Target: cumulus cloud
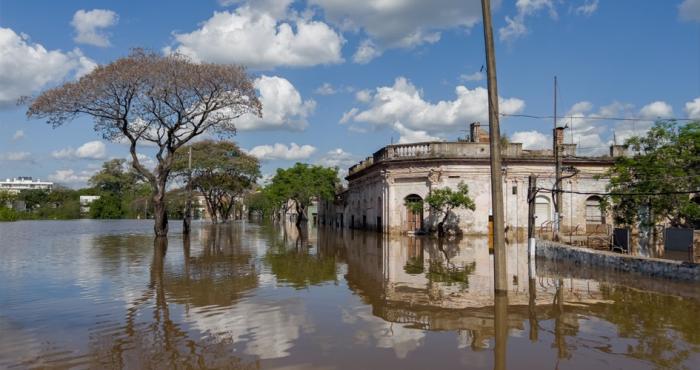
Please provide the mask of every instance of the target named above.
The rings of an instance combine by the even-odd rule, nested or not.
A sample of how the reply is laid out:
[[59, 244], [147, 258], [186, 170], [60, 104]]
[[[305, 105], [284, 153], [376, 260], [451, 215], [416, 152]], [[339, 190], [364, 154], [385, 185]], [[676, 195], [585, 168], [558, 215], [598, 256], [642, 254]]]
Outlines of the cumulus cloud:
[[367, 64], [372, 60], [380, 56], [382, 52], [372, 40], [366, 39], [361, 42], [353, 56], [353, 62], [360, 64]]
[[57, 183], [75, 185], [84, 184], [94, 175], [95, 171], [86, 170], [80, 171], [76, 171], [72, 169], [59, 169], [53, 173], [48, 176], [49, 180]]
[[413, 130], [406, 127], [400, 123], [396, 122], [393, 126], [393, 129], [400, 135], [398, 143], [402, 144], [420, 142], [425, 142], [442, 141], [439, 137], [429, 135], [426, 130]]
[[547, 149], [551, 148], [552, 144], [552, 140], [551, 136], [546, 135], [540, 132], [532, 130], [534, 131], [526, 131], [516, 132], [511, 135], [510, 141], [514, 143], [523, 143], [523, 149]]
[[[200, 28], [189, 33], [174, 33], [175, 46], [165, 48], [166, 53], [174, 51], [191, 57], [196, 60], [220, 63], [237, 63], [256, 69], [269, 69], [280, 66], [303, 67], [324, 64], [334, 64], [343, 62], [341, 50], [345, 41], [340, 34], [335, 32], [328, 24], [301, 16], [292, 14], [280, 20], [285, 14], [279, 14], [278, 8], [265, 6], [269, 1], [259, 4], [255, 2], [245, 3], [233, 11], [215, 12], [211, 18], [202, 23]], [[281, 3], [285, 12], [290, 2], [286, 1]]]
[[337, 148], [327, 152], [321, 159], [319, 159], [318, 163], [324, 166], [331, 167], [337, 167], [342, 170], [346, 170], [347, 168], [351, 166], [357, 161], [355, 156], [350, 153], [345, 151], [341, 148]]
[[357, 101], [364, 103], [368, 103], [372, 98], [372, 93], [371, 91], [367, 89], [363, 89], [356, 92], [355, 97]]
[[590, 16], [597, 10], [599, 4], [599, 0], [587, 0], [585, 3], [575, 8], [575, 13], [579, 15]]
[[24, 138], [25, 136], [25, 134], [23, 130], [18, 130], [13, 134], [12, 141], [18, 141]]
[[308, 125], [307, 117], [312, 114], [316, 107], [316, 103], [313, 99], [303, 100], [298, 90], [287, 80], [283, 78], [275, 76], [266, 76], [264, 75], [254, 81], [254, 86], [258, 90], [263, 109], [262, 114], [262, 118], [251, 115], [245, 115], [239, 118], [236, 125], [237, 129], [241, 131], [268, 130], [278, 129], [295, 130], [304, 130]]
[[315, 93], [319, 95], [325, 95], [323, 96], [333, 95], [337, 93], [337, 89], [334, 88], [331, 84], [326, 82], [322, 84], [322, 85], [315, 89]]
[[22, 151], [20, 152], [12, 152], [4, 153], [0, 154], [0, 160], [5, 161], [27, 161], [31, 160], [31, 152]]
[[543, 10], [548, 10], [549, 14], [552, 19], [558, 19], [558, 14], [555, 7], [554, 0], [517, 0], [516, 4], [517, 14], [513, 17], [505, 16], [506, 26], [499, 29], [499, 39], [502, 41], [513, 41], [525, 35], [528, 31], [525, 22], [526, 18], [536, 14]]
[[98, 160], [106, 158], [106, 146], [103, 142], [99, 141], [91, 141], [86, 143], [75, 149], [70, 147], [51, 152], [51, 156], [56, 159], [89, 159]]
[[74, 15], [71, 23], [76, 33], [74, 40], [77, 43], [87, 44], [100, 47], [105, 47], [110, 46], [109, 35], [104, 32], [104, 29], [116, 25], [118, 21], [118, 16], [116, 12], [104, 9], [94, 9], [89, 11], [83, 10], [78, 10]]
[[700, 0], [685, 0], [678, 6], [679, 12], [679, 16], [682, 20], [689, 21], [696, 21], [700, 22]]
[[700, 119], [700, 97], [697, 98], [696, 97], [693, 101], [685, 103], [685, 107], [684, 110], [689, 118], [694, 119]]
[[247, 153], [261, 160], [297, 160], [308, 159], [316, 150], [316, 148], [310, 145], [304, 145], [300, 146], [295, 143], [291, 143], [289, 146], [279, 143], [272, 145], [261, 145], [253, 148]]
[[[488, 122], [487, 89], [480, 87], [472, 89], [459, 85], [455, 89], [456, 99], [433, 103], [425, 100], [421, 91], [404, 77], [398, 77], [392, 86], [385, 86], [376, 88], [374, 94], [369, 95], [366, 104], [366, 109], [354, 108], [344, 114], [340, 123], [357, 122], [366, 123], [376, 128], [381, 127], [389, 127], [405, 133], [404, 137], [421, 137], [425, 139], [435, 139], [442, 134], [454, 132], [464, 127], [467, 123], [477, 121]], [[499, 98], [500, 112], [508, 114], [513, 114], [521, 111], [525, 105], [524, 101], [514, 98], [505, 99]], [[409, 136], [409, 132], [403, 130], [409, 130], [414, 133]]]
[[671, 106], [667, 103], [662, 101], [656, 101], [642, 107], [640, 111], [641, 116], [648, 119], [667, 118], [673, 116], [673, 110]]
[[483, 72], [478, 71], [471, 74], [464, 74], [460, 75], [459, 80], [462, 82], [474, 82], [484, 80], [485, 76]]
[[19, 35], [9, 28], [0, 28], [0, 108], [14, 106], [18, 98], [35, 92], [49, 84], [59, 82], [69, 77], [78, 77], [90, 71], [96, 66], [95, 62], [84, 56], [78, 48], [66, 53], [58, 50], [47, 51], [41, 44], [31, 42], [26, 34]]
[[[362, 31], [368, 36], [370, 41], [361, 43], [353, 59], [359, 63], [366, 63], [381, 54], [381, 51], [387, 48], [409, 48], [428, 43], [436, 43], [441, 37], [440, 31], [460, 27], [469, 30], [482, 19], [480, 1], [449, 0], [435, 0], [431, 1], [419, 0], [393, 1], [359, 0], [350, 1], [334, 0], [310, 0], [309, 4], [318, 6], [323, 9], [326, 19], [344, 31], [358, 32]], [[494, 7], [498, 7], [501, 1], [494, 1]]]

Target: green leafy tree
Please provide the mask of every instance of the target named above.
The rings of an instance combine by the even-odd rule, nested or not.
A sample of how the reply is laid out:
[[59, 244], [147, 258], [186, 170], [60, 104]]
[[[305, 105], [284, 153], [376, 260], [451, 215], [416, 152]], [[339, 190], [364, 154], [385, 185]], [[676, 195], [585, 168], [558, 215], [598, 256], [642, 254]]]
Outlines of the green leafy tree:
[[313, 166], [301, 163], [296, 163], [293, 167], [286, 169], [278, 169], [266, 191], [267, 196], [271, 203], [278, 207], [284, 207], [290, 199], [293, 202], [297, 215], [296, 223], [298, 227], [306, 217], [306, 208], [311, 204], [314, 199], [332, 200], [339, 185], [338, 172], [337, 168], [330, 168], [317, 165]]
[[[468, 186], [463, 182], [459, 182], [457, 191], [448, 187], [434, 190], [425, 198], [424, 202], [429, 206], [431, 213], [439, 220], [437, 225], [438, 231], [438, 236], [444, 236], [445, 232], [445, 223], [453, 210], [461, 208], [467, 209], [473, 211], [475, 208], [475, 202], [470, 198]], [[414, 203], [410, 206], [417, 208], [423, 206], [419, 203]]]
[[[632, 137], [625, 143], [634, 155], [617, 158], [614, 164], [604, 176], [610, 179], [607, 189], [614, 194], [603, 201], [603, 209], [612, 209], [615, 220], [618, 224], [633, 225], [643, 221], [652, 224], [665, 221], [676, 227], [690, 227], [700, 219], [700, 205], [695, 198], [700, 190], [700, 122], [691, 122], [681, 126], [676, 121], [659, 121], [642, 137]], [[649, 212], [651, 217], [640, 217], [640, 213]]]
[[198, 142], [186, 147], [175, 156], [174, 169], [174, 174], [187, 180], [189, 176], [189, 148], [192, 148], [192, 187], [203, 195], [209, 214], [215, 224], [219, 219], [223, 221], [228, 220], [237, 200], [252, 188], [260, 174], [260, 164], [256, 158], [243, 152], [235, 143], [228, 141], [220, 141], [207, 140]]
[[39, 208], [47, 203], [49, 194], [48, 190], [38, 189], [30, 189], [28, 190], [22, 190], [19, 194], [18, 199], [25, 202], [25, 205], [28, 211], [33, 211]]
[[[151, 186], [151, 202], [154, 208], [154, 233], [162, 238], [168, 234], [168, 221], [166, 203], [166, 195], [175, 155], [182, 147], [198, 136], [205, 133], [228, 135], [235, 133], [235, 120], [245, 114], [261, 115], [262, 108], [251, 80], [242, 66], [195, 62], [180, 54], [167, 55], [136, 49], [128, 56], [98, 67], [79, 79], [45, 91], [32, 100], [27, 112], [29, 118], [45, 119], [52, 127], [58, 127], [82, 115], [93, 118], [96, 130], [107, 140], [114, 141], [122, 140], [128, 144], [133, 168]], [[148, 169], [141, 161], [137, 152], [145, 143], [155, 147], [156, 168]]]
[[104, 193], [101, 197], [90, 204], [90, 214], [91, 218], [100, 219], [119, 219], [124, 217], [124, 211], [120, 199], [113, 194], [109, 193]]

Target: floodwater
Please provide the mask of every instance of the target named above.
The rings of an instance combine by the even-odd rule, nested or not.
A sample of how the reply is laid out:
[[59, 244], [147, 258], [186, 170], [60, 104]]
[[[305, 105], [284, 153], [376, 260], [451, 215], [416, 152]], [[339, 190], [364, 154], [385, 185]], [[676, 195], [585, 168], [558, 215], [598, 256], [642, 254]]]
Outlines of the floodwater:
[[388, 238], [374, 233], [313, 229], [301, 236], [292, 225], [262, 225], [241, 222], [223, 226], [196, 225], [190, 240], [183, 240], [174, 221], [168, 243], [154, 243], [149, 221], [84, 221], [0, 223], [0, 368], [176, 368], [433, 369], [467, 368], [476, 369], [615, 369], [700, 368], [700, 288], [695, 285], [654, 280], [538, 261], [536, 266], [528, 264], [525, 246], [517, 244], [508, 245], [508, 297], [493, 297], [492, 259], [486, 238], [439, 242], [430, 238]]

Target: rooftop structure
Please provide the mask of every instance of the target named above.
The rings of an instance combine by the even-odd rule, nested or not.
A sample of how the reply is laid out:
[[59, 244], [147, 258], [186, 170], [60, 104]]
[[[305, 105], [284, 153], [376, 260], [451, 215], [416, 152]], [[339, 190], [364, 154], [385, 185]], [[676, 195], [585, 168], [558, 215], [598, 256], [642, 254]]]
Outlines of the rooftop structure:
[[12, 193], [18, 193], [23, 190], [46, 190], [51, 191], [54, 185], [53, 182], [42, 181], [39, 179], [35, 180], [31, 177], [22, 176], [10, 179], [9, 178], [4, 181], [0, 181], [0, 191], [6, 191]]

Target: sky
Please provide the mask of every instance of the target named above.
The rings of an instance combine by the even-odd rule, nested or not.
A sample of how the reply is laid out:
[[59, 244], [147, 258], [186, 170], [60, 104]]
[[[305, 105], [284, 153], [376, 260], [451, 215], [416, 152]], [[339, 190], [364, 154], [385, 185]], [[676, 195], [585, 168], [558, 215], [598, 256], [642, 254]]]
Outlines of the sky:
[[[0, 0], [0, 178], [30, 176], [79, 188], [109, 158], [128, 158], [126, 145], [104, 141], [87, 116], [55, 129], [42, 120], [26, 119], [26, 106], [16, 104], [18, 99], [73, 80], [140, 47], [165, 54], [177, 52], [196, 61], [246, 65], [263, 105], [263, 118], [241, 117], [234, 140], [245, 150], [260, 159], [265, 177], [298, 161], [339, 167], [342, 171], [388, 144], [458, 139], [474, 120], [489, 125], [480, 0], [302, 0], [99, 1]], [[542, 117], [553, 116], [553, 78], [557, 76], [559, 125], [567, 125], [566, 141], [577, 143], [583, 155], [602, 154], [612, 142], [643, 133], [659, 118], [700, 119], [700, 0], [492, 0], [492, 7], [502, 131], [512, 140], [534, 150], [551, 144], [552, 119], [506, 116], [523, 115]], [[143, 148], [143, 159], [149, 161], [153, 149]], [[630, 118], [612, 121], [606, 117]]]

